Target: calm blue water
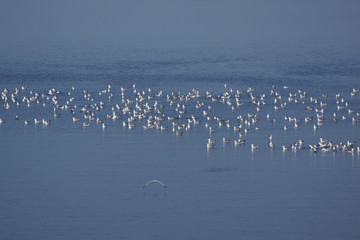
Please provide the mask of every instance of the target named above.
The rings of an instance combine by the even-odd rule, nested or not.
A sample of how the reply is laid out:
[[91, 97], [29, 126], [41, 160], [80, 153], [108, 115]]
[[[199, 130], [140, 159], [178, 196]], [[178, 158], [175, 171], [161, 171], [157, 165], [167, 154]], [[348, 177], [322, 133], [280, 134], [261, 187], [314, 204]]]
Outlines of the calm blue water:
[[[161, 46], [114, 43], [40, 44], [12, 43], [0, 47], [0, 90], [8, 89], [9, 110], [4, 108], [5, 100], [1, 99], [0, 118], [6, 121], [0, 125], [0, 239], [359, 239], [360, 199], [360, 158], [356, 149], [360, 141], [360, 122], [352, 122], [360, 118], [360, 93], [351, 97], [352, 88], [360, 89], [360, 49], [352, 46], [331, 44], [307, 44], [291, 45], [271, 43], [265, 45], [247, 44], [233, 46], [203, 45], [167, 45]], [[168, 129], [162, 131], [158, 129], [144, 130], [148, 117], [156, 115], [153, 108], [144, 119], [135, 119], [133, 130], [122, 125], [131, 117], [116, 109], [116, 103], [124, 110], [120, 89], [125, 87], [124, 98], [134, 102], [128, 104], [134, 111], [136, 99], [131, 84], [136, 84], [135, 91], [152, 98], [139, 103], [153, 106], [157, 100], [159, 111], [166, 116], [182, 116], [175, 120], [163, 119], [160, 124]], [[354, 152], [311, 152], [308, 145], [318, 143], [321, 137], [336, 144], [356, 141]], [[260, 116], [258, 122], [241, 130], [245, 145], [235, 147], [233, 141], [240, 137], [232, 128], [240, 123], [235, 118], [240, 115], [251, 122], [248, 113]], [[242, 92], [240, 99], [243, 105], [232, 110], [229, 104], [205, 99], [205, 91], [211, 91], [214, 98], [231, 90], [229, 101], [235, 106], [236, 89]], [[53, 116], [54, 105], [47, 91], [53, 88], [60, 93], [57, 95], [58, 107], [64, 106], [71, 96], [75, 98], [67, 110], [58, 108], [59, 119]], [[200, 122], [178, 136], [172, 131], [172, 123], [187, 124], [192, 114]], [[180, 96], [188, 93], [197, 88], [201, 96], [182, 101], [173, 98], [174, 105], [170, 106], [166, 96], [179, 92]], [[314, 131], [313, 125], [317, 123], [315, 111], [307, 111], [306, 106], [320, 109], [320, 102], [324, 102], [324, 125]], [[202, 111], [207, 110], [212, 105], [209, 115], [229, 120], [232, 127], [219, 126], [217, 120], [207, 120]], [[253, 96], [265, 95], [261, 110], [257, 111], [247, 91], [251, 87]], [[281, 145], [288, 147], [301, 139], [305, 141], [301, 151], [282, 150]], [[169, 189], [154, 184], [143, 190], [142, 185], [153, 179], [163, 180]], [[79, 109], [85, 106], [94, 114], [94, 121], [89, 121]], [[39, 103], [31, 102], [29, 107], [21, 100], [34, 95], [39, 94]], [[302, 119], [296, 129], [294, 123], [284, 120], [285, 115]], [[51, 125], [34, 124], [34, 118], [51, 120]], [[10, 100], [15, 88], [20, 88], [17, 98], [19, 106]], [[280, 94], [283, 98], [275, 105], [271, 90]], [[107, 119], [113, 107], [120, 120]], [[206, 149], [207, 138], [216, 141], [213, 149]], [[90, 106], [104, 102], [104, 108], [98, 112]], [[176, 111], [177, 104], [184, 105], [187, 112], [181, 114]], [[268, 145], [268, 134], [273, 135], [274, 151]], [[297, 103], [288, 101], [289, 93], [296, 93]], [[287, 107], [275, 111], [273, 107], [287, 102]], [[307, 97], [300, 99], [298, 90], [307, 91]], [[96, 119], [101, 118], [107, 126], [104, 130]], [[80, 121], [73, 122], [71, 108]], [[204, 103], [204, 108], [195, 108], [198, 101]], [[99, 95], [100, 90], [108, 90], [109, 83], [112, 90]], [[222, 144], [222, 137], [230, 139], [230, 143]], [[84, 90], [91, 94], [88, 100], [84, 98]], [[304, 122], [305, 117], [313, 117], [314, 121]], [[251, 143], [260, 148], [251, 152]], [[333, 122], [334, 111], [337, 115], [338, 123]], [[206, 125], [216, 130], [211, 135]], [[154, 96], [160, 89], [164, 93], [158, 97]], [[310, 97], [318, 99], [318, 103], [311, 102]], [[337, 104], [336, 93], [341, 95]], [[90, 123], [89, 127], [83, 127], [83, 123]], [[340, 111], [336, 106], [345, 106]], [[23, 123], [29, 119], [29, 126]]]

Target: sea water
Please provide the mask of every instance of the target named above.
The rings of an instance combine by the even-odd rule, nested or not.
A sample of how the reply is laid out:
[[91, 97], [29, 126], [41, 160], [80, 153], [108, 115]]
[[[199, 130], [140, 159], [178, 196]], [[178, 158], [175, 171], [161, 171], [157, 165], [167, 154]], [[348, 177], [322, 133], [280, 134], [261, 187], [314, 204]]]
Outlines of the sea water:
[[[360, 123], [351, 121], [360, 110], [360, 94], [351, 96], [352, 89], [360, 89], [360, 56], [358, 48], [344, 45], [304, 44], [292, 45], [269, 43], [265, 45], [243, 44], [229, 46], [213, 45], [165, 45], [110, 43], [46, 43], [13, 43], [1, 47], [0, 64], [0, 90], [9, 89], [9, 94], [24, 86], [18, 93], [19, 107], [10, 100], [10, 109], [4, 109], [5, 100], [1, 99], [0, 118], [6, 121], [0, 125], [0, 239], [9, 239], [358, 239], [360, 235], [359, 225], [360, 213], [360, 159], [356, 149], [360, 141]], [[121, 88], [126, 88], [125, 98], [135, 100], [134, 90], [151, 96], [162, 90], [162, 96], [143, 101], [166, 106], [162, 112], [167, 116], [177, 117], [176, 104], [185, 104], [187, 112], [173, 122], [184, 124], [193, 116], [201, 122], [179, 136], [172, 131], [172, 121], [163, 120], [164, 132], [158, 129], [144, 130], [146, 119], [135, 121], [132, 130], [122, 124], [130, 117], [118, 111], [122, 118], [115, 120], [105, 118], [117, 102], [122, 106]], [[31, 103], [29, 108], [21, 99], [35, 93], [47, 94], [50, 89], [56, 89], [59, 105], [64, 105], [71, 95], [75, 99], [70, 108], [77, 104], [76, 115], [81, 120], [73, 122], [70, 110], [55, 109], [60, 117], [54, 118], [53, 113], [55, 105], [40, 96], [41, 104]], [[307, 146], [317, 144], [321, 138], [335, 143], [356, 142], [354, 151], [314, 152]], [[250, 120], [248, 114], [257, 114], [260, 121], [248, 127], [248, 133], [241, 132], [246, 145], [236, 147], [232, 141], [239, 139], [239, 132], [234, 132], [233, 127], [237, 124], [236, 117], [240, 115]], [[232, 90], [232, 104], [237, 90], [241, 92], [243, 105], [232, 110], [227, 104], [205, 100], [206, 91], [211, 91], [214, 98]], [[106, 127], [84, 118], [79, 108], [103, 101], [106, 107], [94, 115], [104, 120]], [[306, 106], [321, 108], [310, 97], [327, 104], [324, 108], [325, 124], [314, 131], [316, 111], [307, 111]], [[187, 101], [177, 101], [172, 108], [165, 96], [177, 93], [184, 95], [197, 89], [201, 96]], [[201, 112], [212, 105], [209, 115], [230, 120], [231, 127], [219, 126], [217, 120], [208, 120]], [[298, 89], [308, 93], [303, 103], [288, 102], [289, 93], [298, 93]], [[255, 96], [265, 95], [266, 104], [258, 112], [248, 94]], [[282, 95], [281, 103], [287, 102], [287, 107], [277, 110], [270, 94], [272, 90]], [[287, 147], [302, 139], [305, 143], [300, 151], [282, 150], [282, 144]], [[143, 189], [144, 184], [153, 178], [163, 181], [168, 189], [154, 183]], [[284, 116], [297, 117], [301, 121], [296, 129]], [[34, 124], [34, 118], [50, 120], [51, 125]], [[216, 141], [214, 148], [208, 149], [206, 144], [209, 138]], [[269, 133], [273, 136], [274, 150], [268, 146]], [[197, 101], [206, 103], [203, 109], [195, 108]], [[339, 122], [333, 122], [333, 112], [338, 114]], [[315, 120], [305, 123], [306, 116], [313, 116]], [[349, 104], [342, 110], [337, 110], [337, 105]], [[84, 91], [92, 95], [88, 100], [84, 98]], [[260, 147], [256, 150], [250, 150], [250, 144]], [[223, 144], [222, 137], [229, 139], [230, 143]], [[348, 108], [356, 112], [348, 114]], [[209, 126], [216, 130], [210, 133]], [[29, 119], [29, 126], [23, 123]], [[84, 122], [91, 126], [83, 127]]]

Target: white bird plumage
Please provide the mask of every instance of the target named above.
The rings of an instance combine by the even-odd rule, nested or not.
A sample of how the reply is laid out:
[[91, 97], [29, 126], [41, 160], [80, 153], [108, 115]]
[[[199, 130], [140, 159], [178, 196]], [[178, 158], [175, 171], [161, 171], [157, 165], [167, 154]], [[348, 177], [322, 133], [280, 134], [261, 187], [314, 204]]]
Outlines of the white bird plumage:
[[146, 188], [149, 184], [154, 183], [158, 183], [162, 185], [163, 187], [167, 189], [167, 187], [164, 183], [159, 180], [153, 179], [155, 180], [151, 180], [146, 183], [143, 187], [144, 188]]

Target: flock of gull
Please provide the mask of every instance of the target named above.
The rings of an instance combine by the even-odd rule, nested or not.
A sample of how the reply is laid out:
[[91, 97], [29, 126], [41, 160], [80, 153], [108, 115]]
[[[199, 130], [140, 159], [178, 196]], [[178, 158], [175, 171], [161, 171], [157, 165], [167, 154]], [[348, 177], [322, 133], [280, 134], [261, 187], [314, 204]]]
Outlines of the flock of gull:
[[[346, 121], [356, 124], [360, 118], [360, 112], [350, 106], [348, 99], [354, 98], [358, 93], [359, 89], [351, 89], [346, 97], [339, 94], [332, 96], [324, 94], [318, 97], [311, 96], [304, 90], [294, 90], [289, 86], [277, 87], [273, 86], [265, 93], [258, 93], [252, 88], [241, 90], [236, 90], [224, 85], [224, 91], [215, 92], [193, 89], [185, 94], [180, 92], [166, 92], [149, 88], [145, 89], [137, 89], [135, 83], [125, 88], [123, 87], [116, 89], [109, 85], [103, 89], [92, 92], [88, 90], [79, 90], [74, 87], [61, 91], [53, 88], [40, 91], [31, 90], [23, 86], [14, 90], [4, 89], [1, 93], [0, 127], [11, 121], [23, 122], [25, 126], [32, 125], [40, 125], [47, 127], [53, 124], [55, 119], [66, 119], [85, 128], [95, 125], [105, 130], [110, 123], [121, 121], [123, 127], [131, 130], [137, 127], [147, 131], [168, 131], [179, 137], [195, 128], [206, 128], [207, 133], [206, 148], [210, 152], [220, 141], [223, 145], [232, 144], [236, 147], [249, 145], [252, 152], [260, 148], [254, 143], [247, 144], [246, 137], [249, 132], [257, 132], [260, 128], [259, 121], [265, 121], [269, 124], [279, 126], [283, 132], [292, 128], [296, 129], [300, 126], [306, 124], [316, 131], [328, 122], [336, 123]], [[360, 152], [360, 147], [356, 147], [356, 142], [350, 141], [335, 143], [329, 140], [321, 138], [314, 144], [305, 144], [303, 139], [298, 139], [295, 143], [288, 145], [274, 146], [272, 132], [268, 129], [269, 134], [267, 141], [269, 149], [280, 149], [284, 151], [299, 151], [303, 149], [308, 149], [314, 152], [321, 151], [336, 151], [341, 150], [348, 153]], [[293, 111], [293, 116], [279, 113], [284, 109], [296, 107], [307, 113], [302, 116]], [[223, 134], [222, 138], [213, 138], [214, 132], [223, 128], [232, 133], [232, 139]], [[34, 109], [30, 114], [26, 114], [26, 109]]]

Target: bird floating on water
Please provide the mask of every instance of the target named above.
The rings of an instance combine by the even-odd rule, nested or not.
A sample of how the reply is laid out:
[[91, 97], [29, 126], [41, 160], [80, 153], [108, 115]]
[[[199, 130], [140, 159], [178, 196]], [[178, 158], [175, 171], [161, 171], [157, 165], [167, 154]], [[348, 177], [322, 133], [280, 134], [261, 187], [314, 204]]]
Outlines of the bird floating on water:
[[[98, 128], [115, 127], [119, 118], [123, 119], [122, 125], [130, 130], [137, 128], [140, 124], [142, 129], [150, 131], [172, 131], [174, 136], [182, 136], [184, 131], [187, 137], [191, 136], [191, 131], [198, 125], [206, 127], [206, 136], [211, 138], [207, 143], [207, 150], [215, 147], [216, 137], [222, 136], [219, 140], [225, 144], [231, 142], [236, 146], [244, 145], [243, 135], [251, 138], [255, 135], [262, 135], [266, 131], [271, 131], [277, 139], [277, 130], [289, 131], [286, 137], [292, 137], [292, 130], [314, 131], [314, 135], [322, 134], [335, 124], [352, 124], [351, 128], [360, 121], [360, 112], [357, 105], [349, 106], [358, 99], [354, 98], [360, 90], [355, 88], [351, 89], [351, 99], [349, 94], [332, 96], [326, 93], [319, 96], [311, 96], [303, 90], [295, 90], [291, 91], [292, 87], [286, 85], [279, 88], [272, 86], [269, 94], [257, 91], [253, 88], [238, 90], [225, 85], [225, 92], [218, 89], [214, 92], [206, 91], [203, 95], [197, 88], [185, 94], [180, 92], [166, 92], [161, 90], [145, 89], [138, 88], [134, 83], [127, 88], [121, 87], [120, 90], [110, 85], [100, 90], [98, 96], [88, 90], [80, 90], [75, 93], [75, 86], [63, 93], [53, 88], [39, 93], [22, 86], [13, 91], [5, 88], [1, 93], [1, 105], [4, 109], [0, 114], [0, 125], [13, 127], [10, 122], [22, 119], [25, 125], [38, 125], [49, 126], [53, 120], [40, 119], [41, 116], [45, 117], [54, 116], [54, 125], [69, 120], [75, 123], [81, 121], [80, 125], [74, 123], [71, 127], [83, 126], [85, 128], [91, 126], [92, 122], [96, 121]], [[326, 144], [322, 142], [304, 147], [304, 140], [299, 140], [292, 145], [283, 145], [282, 150], [300, 151], [305, 148], [315, 151], [320, 150], [324, 152], [342, 150], [347, 153], [360, 152], [358, 147], [353, 144], [334, 144], [330, 141]], [[29, 116], [22, 110], [22, 104], [26, 107], [33, 109], [32, 121], [24, 120]], [[272, 133], [268, 135], [268, 145], [270, 149], [275, 149]], [[79, 92], [85, 98], [77, 102]], [[231, 114], [220, 115], [231, 109]], [[258, 146], [252, 145], [250, 150], [255, 150]], [[269, 120], [261, 126], [264, 118]], [[239, 139], [233, 138], [239, 133]], [[280, 150], [280, 143], [276, 143]], [[311, 140], [305, 137], [306, 142]], [[266, 137], [262, 140], [265, 144]], [[51, 110], [49, 115], [47, 109]], [[163, 93], [167, 97], [162, 97]]]

